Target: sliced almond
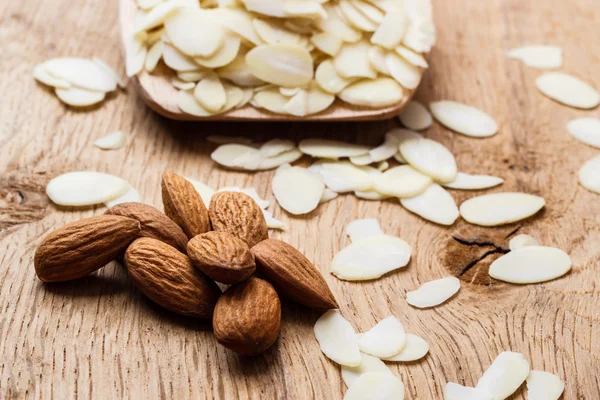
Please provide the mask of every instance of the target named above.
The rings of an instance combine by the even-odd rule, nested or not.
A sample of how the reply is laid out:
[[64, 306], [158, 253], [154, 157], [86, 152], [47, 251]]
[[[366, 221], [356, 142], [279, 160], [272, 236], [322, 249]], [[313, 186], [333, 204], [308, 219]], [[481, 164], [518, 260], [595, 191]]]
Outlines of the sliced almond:
[[351, 325], [341, 314], [339, 310], [329, 310], [319, 318], [315, 324], [314, 329], [315, 336], [323, 353], [333, 361], [339, 364], [352, 367], [356, 367], [360, 365], [362, 358], [359, 350], [357, 337], [355, 332]]
[[378, 358], [361, 352], [361, 364], [355, 367], [342, 366], [341, 374], [345, 384], [349, 387], [362, 375], [369, 372], [385, 373], [393, 375], [392, 371]]
[[298, 146], [301, 152], [317, 158], [323, 158], [336, 159], [342, 157], [350, 157], [363, 155], [369, 153], [369, 148], [365, 146], [338, 141], [323, 139], [305, 139], [300, 141]]
[[284, 10], [287, 15], [293, 17], [302, 17], [315, 19], [318, 18], [326, 18], [327, 16], [326, 12], [317, 0], [286, 0], [283, 5]]
[[529, 235], [525, 234], [519, 234], [511, 239], [509, 243], [509, 247], [511, 251], [514, 250], [529, 246], [539, 246], [539, 244], [536, 239]]
[[454, 200], [450, 194], [437, 184], [433, 183], [421, 194], [412, 198], [404, 198], [400, 199], [401, 204], [408, 210], [430, 221], [443, 225], [451, 225], [455, 222], [459, 215], [459, 210]]
[[404, 348], [397, 354], [390, 357], [382, 358], [386, 361], [403, 362], [409, 362], [418, 360], [425, 356], [428, 353], [429, 349], [427, 342], [420, 337], [412, 334], [405, 334], [406, 342]]
[[396, 53], [411, 64], [417, 67], [425, 68], [429, 67], [428, 63], [422, 55], [412, 50], [400, 45], [394, 49]]
[[147, 52], [144, 67], [145, 71], [151, 72], [155, 69], [162, 56], [164, 48], [164, 42], [158, 41], [153, 44]]
[[399, 115], [398, 117], [404, 126], [410, 129], [419, 131], [424, 130], [430, 127], [432, 123], [432, 117], [427, 108], [420, 103], [414, 100], [409, 102]]
[[390, 7], [381, 23], [370, 39], [371, 43], [391, 50], [400, 44], [405, 33], [408, 27], [408, 21], [404, 12], [400, 8], [394, 7]]
[[344, 397], [344, 400], [363, 400], [367, 399], [390, 400], [404, 400], [404, 386], [401, 380], [391, 374], [378, 372], [368, 372], [361, 375], [349, 388]]
[[382, 161], [378, 163], [376, 167], [380, 172], [382, 172], [386, 171], [389, 167], [389, 163], [386, 161]]
[[135, 76], [143, 70], [147, 58], [147, 54], [148, 50], [144, 45], [139, 51], [134, 52], [129, 48], [127, 49], [126, 56], [126, 76], [130, 78], [131, 77]]
[[368, 237], [384, 235], [386, 234], [381, 230], [379, 223], [376, 219], [359, 219], [349, 223], [346, 227], [346, 233], [349, 237], [351, 242], [355, 242]]
[[209, 73], [206, 77], [199, 81], [194, 90], [194, 97], [200, 104], [204, 108], [211, 112], [217, 112], [223, 108], [227, 102], [227, 98], [224, 87], [216, 73]]
[[194, 61], [198, 64], [206, 68], [218, 68], [226, 66], [236, 58], [240, 49], [241, 41], [239, 37], [234, 35], [226, 35], [222, 46], [212, 55], [207, 57], [195, 56]]
[[493, 400], [492, 397], [475, 388], [470, 387], [466, 387], [452, 382], [448, 382], [444, 388], [444, 400]]
[[371, 162], [377, 162], [384, 161], [392, 157], [398, 151], [399, 141], [397, 136], [393, 134], [387, 133], [385, 137], [384, 143], [377, 147], [369, 151]]
[[[281, 23], [265, 19], [256, 18], [252, 22], [256, 31], [263, 41], [268, 44], [285, 44], [300, 45], [305, 39], [305, 37], [294, 32], [287, 30]], [[278, 2], [270, 2], [274, 4]]]
[[287, 103], [289, 99], [281, 94], [278, 89], [274, 88], [269, 88], [258, 92], [254, 95], [253, 99], [258, 107], [263, 108], [269, 111], [280, 114], [287, 114], [284, 108]]
[[181, 2], [174, 0], [170, 0], [161, 3], [152, 8], [150, 11], [137, 20], [134, 26], [134, 33], [138, 33], [144, 31], [149, 30], [163, 24], [167, 17], [177, 9], [182, 6]]
[[562, 52], [561, 48], [556, 46], [539, 45], [537, 46], [526, 46], [509, 50], [506, 55], [510, 58], [521, 60], [526, 65], [531, 67], [543, 69], [550, 69], [562, 67]]
[[374, 190], [385, 195], [403, 198], [408, 198], [417, 196], [424, 192], [432, 183], [432, 179], [428, 176], [421, 173], [410, 166], [406, 165], [395, 167], [386, 171], [374, 180]]
[[258, 35], [252, 23], [254, 15], [241, 8], [228, 8], [223, 7], [211, 10], [210, 10], [213, 15], [218, 21], [220, 23], [228, 29], [237, 34], [254, 45], [257, 46], [264, 44], [263, 40]]
[[361, 31], [349, 25], [333, 8], [331, 5], [325, 8], [327, 12], [327, 18], [315, 21], [315, 25], [321, 30], [337, 37], [343, 41], [343, 42], [354, 43], [362, 39], [362, 35]]
[[113, 150], [122, 148], [126, 142], [126, 138], [125, 134], [121, 131], [117, 131], [94, 141], [94, 145], [104, 150]]
[[179, 9], [172, 13], [165, 23], [165, 30], [172, 44], [181, 51], [190, 56], [200, 56], [204, 57], [211, 56], [223, 45], [225, 33], [222, 27], [211, 15], [211, 13], [199, 8], [194, 8], [188, 7]]
[[319, 204], [322, 204], [330, 201], [338, 197], [339, 195], [338, 193], [326, 187], [321, 198], [319, 202]]
[[335, 69], [331, 60], [326, 60], [321, 62], [317, 68], [315, 74], [315, 79], [321, 88], [326, 91], [330, 93], [335, 94], [340, 93], [344, 88], [352, 83], [355, 79], [348, 79], [340, 77]]
[[50, 181], [46, 187], [46, 192], [49, 198], [56, 204], [66, 206], [85, 206], [103, 203], [114, 199], [122, 195], [128, 190], [130, 186], [127, 182], [120, 178], [115, 176], [103, 173], [91, 171], [80, 171], [76, 172], [72, 172], [57, 176]]
[[529, 375], [530, 369], [529, 364], [522, 354], [514, 352], [506, 351], [499, 354], [492, 364], [484, 373], [476, 385], [476, 389], [488, 395], [493, 399], [503, 399], [507, 398], [517, 390]]
[[444, 183], [452, 182], [456, 179], [457, 173], [457, 168], [455, 159], [451, 152], [444, 146], [440, 143], [430, 139], [422, 138], [409, 138], [400, 143], [400, 151], [405, 160], [414, 168], [437, 181]]
[[600, 156], [596, 156], [585, 163], [580, 169], [578, 173], [579, 181], [582, 186], [588, 190], [592, 192], [600, 194]]
[[392, 77], [402, 86], [408, 89], [415, 89], [418, 85], [422, 76], [421, 70], [413, 65], [397, 54], [391, 52], [386, 55], [385, 61], [387, 69]]
[[396, 317], [392, 315], [385, 318], [368, 331], [360, 335], [358, 342], [361, 352], [380, 358], [390, 357], [401, 352], [406, 343], [405, 331], [401, 323]]
[[387, 66], [386, 61], [386, 57], [387, 51], [377, 46], [372, 46], [369, 50], [367, 55], [370, 63], [379, 73], [390, 76], [390, 72]]
[[289, 99], [283, 107], [283, 110], [287, 112], [288, 114], [300, 117], [307, 115], [308, 111], [308, 94], [305, 90], [301, 90]]
[[312, 59], [308, 51], [302, 47], [297, 45], [283, 44], [277, 44], [273, 45], [265, 45], [257, 46], [246, 54], [246, 62], [252, 73], [261, 80], [285, 87], [297, 87], [302, 86], [310, 82], [313, 76], [313, 64]]
[[595, 89], [585, 82], [580, 79], [568, 74], [560, 72], [547, 72], [537, 78], [536, 83], [537, 88], [546, 96], [565, 105], [577, 108], [586, 109], [594, 108], [600, 104], [600, 95]]
[[490, 116], [478, 109], [467, 105], [452, 101], [439, 101], [430, 103], [430, 108], [433, 115], [440, 123], [456, 132], [472, 137], [487, 137], [495, 135], [498, 131], [498, 127], [496, 123]]
[[141, 202], [141, 195], [137, 190], [130, 186], [123, 194], [118, 197], [108, 201], [105, 201], [104, 203], [106, 207], [111, 208], [119, 204], [125, 203], [136, 202]]
[[371, 176], [363, 169], [348, 162], [324, 161], [320, 161], [309, 168], [309, 170], [318, 173], [322, 176], [327, 187], [339, 193], [342, 193], [354, 191], [367, 190], [371, 188], [373, 183]]
[[570, 134], [576, 139], [583, 143], [593, 147], [600, 148], [600, 118], [585, 117], [570, 121], [567, 125], [567, 128]]
[[[421, 53], [430, 51], [436, 39], [436, 32], [435, 27], [431, 18], [416, 18], [418, 19], [411, 18], [411, 20], [402, 41], [405, 46], [417, 52]], [[427, 2], [419, 2], [422, 4], [431, 3]]]
[[390, 78], [382, 77], [377, 79], [367, 80], [361, 80], [346, 87], [343, 91], [339, 93], [339, 98], [345, 102], [356, 105], [376, 108], [380, 108], [396, 104], [404, 98], [405, 93], [402, 87], [394, 80]]
[[71, 87], [69, 81], [56, 77], [49, 73], [46, 69], [44, 63], [34, 66], [33, 74], [34, 78], [38, 81], [46, 85], [51, 86], [57, 88], [67, 89]]
[[290, 150], [294, 149], [296, 145], [293, 141], [289, 140], [278, 139], [274, 139], [265, 143], [261, 146], [259, 150], [262, 157], [273, 157]]
[[352, 26], [360, 30], [367, 32], [374, 32], [377, 28], [377, 23], [368, 18], [355, 7], [355, 2], [348, 0], [341, 0], [338, 4], [338, 6], [343, 15]]
[[563, 251], [557, 248], [541, 246], [527, 246], [513, 250], [497, 259], [490, 266], [489, 273], [492, 278], [507, 282], [520, 284], [537, 283], [543, 282], [555, 279], [564, 275], [572, 268], [572, 262], [570, 256]]
[[367, 154], [359, 156], [351, 157], [349, 159], [352, 164], [359, 166], [363, 166], [371, 164], [373, 161], [370, 155], [368, 154]]
[[[246, 145], [232, 143], [219, 146], [211, 155], [211, 158], [220, 165], [231, 168], [238, 168], [255, 169], [261, 159], [259, 150], [253, 147]], [[255, 168], [246, 168], [249, 164], [243, 165], [250, 158], [256, 159]]]
[[243, 0], [243, 4], [248, 11], [250, 11], [265, 15], [281, 18], [287, 16], [283, 8], [283, 1], [259, 0]]
[[176, 77], [173, 77], [171, 81], [172, 86], [178, 89], [183, 90], [191, 90], [195, 88], [197, 83], [193, 82], [187, 82], [183, 81]]
[[162, 56], [163, 60], [168, 67], [176, 71], [193, 71], [198, 70], [199, 66], [192, 58], [184, 54], [171, 45], [167, 44], [164, 47]]
[[371, 189], [372, 190], [362, 191], [355, 191], [354, 194], [357, 198], [365, 200], [370, 200], [374, 201], [379, 200], [385, 200], [390, 198], [390, 196], [386, 195], [380, 193], [375, 190]]
[[325, 187], [322, 177], [318, 174], [311, 172], [304, 168], [298, 167], [292, 167], [288, 165], [283, 165], [277, 169], [272, 181], [272, 187], [273, 193], [279, 205], [285, 210], [292, 214], [297, 215], [305, 214], [314, 210], [318, 205], [323, 194]]
[[528, 400], [558, 400], [561, 396], [564, 390], [565, 384], [558, 376], [548, 372], [543, 371], [531, 370], [526, 380], [527, 392], [527, 396]]
[[271, 212], [268, 211], [263, 209], [263, 215], [265, 218], [266, 223], [268, 228], [271, 229], [278, 229], [282, 230], [286, 228], [284, 223], [274, 218]]
[[81, 89], [77, 87], [72, 87], [68, 89], [55, 88], [55, 92], [58, 98], [63, 102], [71, 106], [76, 107], [86, 107], [91, 106], [100, 102], [104, 99], [106, 95], [105, 92], [89, 91], [91, 90]]
[[479, 196], [465, 201], [460, 205], [460, 215], [468, 222], [476, 225], [485, 226], [496, 226], [519, 221], [532, 216], [544, 207], [546, 201], [541, 197], [523, 193], [508, 193], [497, 193]]
[[76, 86], [80, 89], [85, 89], [90, 91], [105, 92], [115, 91], [117, 86], [117, 81], [114, 76], [110, 74], [91, 60], [83, 58], [56, 58], [46, 61], [43, 65], [44, 70], [54, 77], [65, 80], [71, 84]]
[[324, 53], [329, 55], [333, 57], [337, 54], [343, 45], [343, 41], [339, 38], [327, 32], [313, 34], [310, 40], [313, 45], [318, 49]]
[[455, 277], [447, 277], [427, 282], [421, 285], [417, 290], [406, 293], [406, 299], [409, 305], [419, 308], [428, 308], [437, 306], [445, 302], [457, 293], [460, 288], [460, 280]]
[[376, 78], [377, 72], [371, 65], [368, 58], [368, 52], [371, 47], [371, 45], [365, 40], [354, 43], [345, 43], [333, 59], [333, 64], [337, 73], [342, 77], [347, 79], [364, 77], [374, 79]]
[[498, 177], [486, 175], [472, 175], [460, 172], [458, 172], [456, 178], [453, 182], [447, 183], [442, 186], [453, 189], [470, 190], [477, 190], [491, 188], [500, 185], [505, 181], [503, 179]]
[[237, 85], [244, 87], [251, 87], [263, 85], [265, 83], [253, 75], [245, 60], [245, 55], [239, 55], [228, 64], [216, 70], [220, 77], [229, 80]]
[[277, 155], [266, 158], [261, 158], [258, 164], [255, 168], [257, 170], [266, 170], [276, 168], [282, 165], [292, 163], [297, 160], [301, 158], [303, 154], [299, 150], [295, 148], [284, 152]]
[[193, 90], [179, 90], [177, 97], [177, 104], [180, 109], [184, 112], [188, 114], [197, 116], [202, 117], [207, 117], [215, 114], [202, 107], [196, 99], [193, 94]]
[[328, 108], [335, 100], [335, 96], [321, 89], [317, 83], [312, 82], [308, 91], [307, 106], [307, 114], [315, 114], [320, 112]]
[[210, 71], [206, 70], [202, 70], [198, 69], [200, 70], [190, 71], [183, 71], [177, 72], [177, 77], [181, 80], [185, 82], [189, 82], [196, 83], [206, 76], [206, 74]]

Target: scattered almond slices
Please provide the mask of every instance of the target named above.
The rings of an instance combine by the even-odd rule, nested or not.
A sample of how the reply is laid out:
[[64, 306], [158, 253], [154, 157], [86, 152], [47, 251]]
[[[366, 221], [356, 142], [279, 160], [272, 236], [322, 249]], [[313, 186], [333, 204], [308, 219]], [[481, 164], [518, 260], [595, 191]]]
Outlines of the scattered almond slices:
[[419, 102], [412, 100], [407, 104], [401, 112], [398, 117], [402, 124], [408, 128], [414, 130], [419, 131], [424, 130], [430, 127], [433, 121], [432, 117], [426, 107]]
[[342, 366], [341, 373], [342, 378], [345, 384], [349, 387], [362, 375], [370, 372], [385, 373], [393, 375], [392, 371], [385, 365], [385, 363], [378, 358], [361, 352], [361, 362], [358, 366], [354, 367]]
[[459, 216], [459, 210], [452, 196], [438, 184], [434, 183], [429, 186], [422, 194], [412, 198], [401, 198], [400, 201], [403, 207], [429, 221], [443, 225], [452, 225]]
[[534, 45], [532, 46], [526, 46], [512, 49], [507, 52], [508, 57], [522, 61], [525, 65], [536, 68], [543, 69], [550, 69], [562, 67], [563, 58], [562, 60], [562, 52], [561, 47], [545, 45]]
[[272, 187], [273, 193], [278, 203], [283, 209], [292, 214], [297, 215], [306, 214], [314, 210], [319, 204], [325, 189], [325, 185], [321, 176], [304, 168], [285, 165], [281, 165], [276, 171], [272, 181]]
[[384, 361], [401, 362], [410, 362], [418, 360], [424, 357], [428, 353], [429, 349], [427, 342], [420, 337], [412, 334], [405, 334], [405, 345], [403, 349], [397, 354], [390, 357], [383, 358]]
[[405, 95], [405, 90], [393, 79], [386, 77], [381, 77], [371, 80], [363, 79], [349, 85], [342, 90], [338, 95], [341, 100], [350, 104], [374, 108], [383, 108], [398, 103]]
[[456, 294], [460, 288], [460, 280], [455, 277], [448, 277], [430, 281], [423, 284], [416, 290], [411, 292], [407, 292], [406, 297], [408, 304], [418, 308], [429, 308], [437, 306], [445, 302]]
[[321, 158], [336, 159], [342, 157], [353, 157], [368, 154], [370, 149], [368, 147], [339, 141], [323, 139], [305, 139], [300, 141], [298, 147], [302, 153], [309, 155], [316, 158]]
[[339, 310], [329, 310], [319, 318], [315, 324], [314, 329], [315, 336], [319, 344], [321, 351], [331, 360], [341, 365], [352, 367], [357, 367], [361, 364], [362, 358], [359, 348], [357, 336], [351, 325], [342, 315]]
[[491, 396], [478, 389], [470, 387], [466, 387], [452, 382], [448, 382], [444, 388], [444, 400], [494, 400]]
[[358, 341], [359, 348], [361, 352], [380, 358], [384, 358], [394, 356], [403, 350], [406, 344], [406, 335], [403, 326], [395, 316], [391, 315], [378, 322], [373, 328], [359, 336]]
[[130, 186], [127, 182], [120, 178], [109, 174], [92, 171], [79, 171], [62, 174], [56, 177], [51, 180], [46, 187], [46, 192], [49, 198], [56, 204], [64, 206], [86, 206], [104, 203], [122, 196], [125, 192], [129, 190]]
[[417, 196], [423, 193], [432, 183], [432, 179], [428, 176], [421, 173], [408, 165], [402, 165], [389, 169], [374, 179], [374, 189], [380, 194], [402, 198], [408, 198]]
[[507, 398], [519, 388], [529, 375], [530, 369], [529, 362], [519, 353], [506, 351], [499, 354], [490, 367], [484, 373], [476, 385], [476, 389], [486, 395], [489, 395], [491, 399], [503, 399]]
[[582, 186], [588, 190], [592, 192], [600, 194], [600, 156], [596, 156], [585, 163], [580, 169], [578, 173], [579, 181]]
[[374, 236], [385, 235], [376, 219], [372, 218], [373, 219], [361, 219], [355, 220], [349, 223], [346, 227], [346, 235], [350, 238], [351, 242], [356, 242], [360, 240], [365, 238]]
[[126, 142], [126, 135], [121, 131], [117, 131], [94, 141], [94, 145], [99, 148], [105, 150], [114, 150], [122, 148]]
[[519, 234], [511, 239], [509, 242], [509, 248], [511, 251], [514, 250], [529, 246], [540, 246], [536, 239], [531, 236], [527, 234]]
[[391, 158], [397, 152], [400, 141], [397, 135], [396, 135], [391, 132], [387, 132], [385, 136], [384, 142], [379, 146], [369, 151], [370, 163], [378, 162], [382, 162]]
[[68, 81], [54, 76], [48, 71], [43, 63], [35, 66], [33, 70], [33, 77], [39, 82], [45, 85], [50, 86], [56, 88], [67, 89], [71, 87], [71, 85]]
[[[300, 158], [302, 154], [295, 146], [290, 150], [279, 152], [282, 148], [276, 151], [272, 149], [267, 151], [273, 154], [276, 152], [279, 153], [271, 156], [264, 156], [265, 152], [252, 146], [238, 143], [228, 143], [222, 145], [215, 149], [211, 155], [212, 159], [219, 164], [228, 168], [234, 169], [257, 170], [264, 170], [276, 168], [282, 165], [293, 162]], [[285, 144], [285, 148], [289, 147]]]
[[296, 148], [296, 144], [290, 140], [277, 139], [273, 139], [263, 144], [262, 144], [259, 150], [262, 157], [268, 158], [277, 156], [285, 152], [292, 150]]
[[600, 148], [600, 118], [585, 117], [570, 121], [567, 125], [568, 132], [577, 140], [583, 143], [596, 148]]
[[527, 392], [527, 396], [528, 400], [558, 400], [561, 396], [564, 390], [565, 384], [559, 377], [551, 373], [543, 371], [531, 370], [526, 380]]
[[458, 172], [455, 181], [442, 185], [447, 188], [463, 190], [476, 190], [492, 188], [501, 184], [505, 181], [501, 178], [497, 177], [488, 175], [472, 175], [460, 172]]
[[117, 86], [117, 79], [103, 68], [91, 60], [83, 58], [56, 58], [47, 61], [42, 64], [45, 71], [50, 75], [68, 82], [72, 85], [82, 89], [97, 92], [110, 92], [116, 90]]
[[387, 373], [375, 372], [368, 372], [363, 374], [353, 382], [344, 396], [344, 400], [366, 400], [370, 399], [385, 400], [404, 400], [404, 386], [401, 380], [395, 376]]
[[594, 108], [600, 104], [600, 95], [595, 89], [585, 82], [580, 79], [568, 74], [560, 72], [547, 72], [537, 78], [536, 83], [537, 88], [546, 96], [558, 102], [575, 108], [588, 109]]
[[354, 191], [369, 190], [372, 186], [373, 180], [368, 171], [369, 167], [363, 167], [357, 166], [349, 162], [327, 161], [319, 161], [308, 168], [308, 170], [315, 173], [320, 174], [323, 178], [325, 185], [330, 189], [338, 193], [352, 192]]
[[489, 269], [489, 273], [492, 278], [506, 282], [519, 284], [540, 283], [558, 278], [569, 272], [572, 266], [572, 262], [570, 256], [563, 251], [557, 248], [534, 245], [530, 245], [512, 250], [508, 253], [493, 261]]
[[490, 116], [477, 108], [453, 101], [438, 101], [430, 103], [429, 107], [434, 118], [443, 125], [456, 132], [472, 137], [489, 137], [495, 135], [498, 131], [498, 125]]
[[444, 146], [440, 143], [430, 139], [414, 137], [402, 141], [399, 148], [403, 157], [412, 167], [439, 182], [446, 183], [453, 182], [456, 178], [458, 172], [456, 162], [451, 152]]
[[482, 226], [497, 226], [516, 222], [525, 219], [534, 215], [544, 207], [546, 201], [542, 197], [524, 193], [512, 192], [503, 192], [484, 195], [472, 198], [462, 203], [460, 207], [460, 214], [469, 223]]
[[252, 74], [263, 81], [286, 87], [298, 87], [309, 83], [313, 77], [313, 63], [309, 52], [304, 48], [298, 45], [284, 44], [274, 44], [270, 45], [260, 45], [249, 51], [246, 55], [246, 62]]
[[67, 89], [55, 88], [55, 93], [60, 100], [64, 103], [71, 106], [76, 107], [88, 107], [97, 104], [104, 100], [106, 93], [102, 92], [92, 91], [75, 87], [72, 87]]
[[133, 202], [141, 202], [141, 195], [137, 190], [130, 186], [128, 190], [125, 193], [118, 197], [108, 201], [105, 201], [104, 203], [106, 207], [111, 208], [117, 205], [122, 203]]

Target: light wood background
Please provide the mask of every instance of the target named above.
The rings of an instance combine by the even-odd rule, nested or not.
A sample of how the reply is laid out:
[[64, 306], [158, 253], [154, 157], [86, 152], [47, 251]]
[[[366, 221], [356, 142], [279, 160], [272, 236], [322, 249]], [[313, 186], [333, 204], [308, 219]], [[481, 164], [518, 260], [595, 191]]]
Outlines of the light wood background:
[[[575, 266], [568, 276], [546, 284], [518, 286], [489, 282], [486, 266], [507, 245], [505, 237], [519, 226], [481, 230], [459, 222], [449, 229], [436, 226], [406, 212], [396, 201], [380, 202], [357, 201], [353, 196], [342, 196], [303, 218], [291, 218], [275, 205], [274, 212], [290, 229], [272, 234], [299, 247], [321, 270], [338, 299], [343, 313], [359, 331], [392, 313], [401, 319], [408, 331], [424, 337], [430, 345], [430, 354], [418, 363], [390, 365], [405, 383], [408, 399], [440, 399], [446, 381], [473, 385], [501, 350], [524, 352], [534, 368], [556, 373], [566, 381], [565, 399], [600, 399], [600, 198], [577, 184], [576, 172], [582, 163], [599, 152], [570, 139], [564, 124], [573, 118], [599, 114], [598, 110], [584, 112], [561, 106], [538, 93], [533, 82], [540, 73], [504, 56], [507, 49], [526, 44], [555, 44], [564, 48], [564, 69], [600, 88], [598, 35], [600, 4], [597, 0], [547, 1], [499, 0], [434, 1], [439, 40], [430, 58], [432, 65], [417, 96], [420, 100], [453, 99], [479, 107], [494, 116], [501, 128], [497, 137], [481, 140], [465, 138], [435, 124], [426, 134], [450, 147], [464, 172], [495, 174], [507, 180], [497, 191], [516, 190], [543, 195], [548, 202], [544, 212], [520, 225], [519, 232], [529, 232], [545, 245], [558, 246], [571, 254]], [[214, 187], [227, 185], [254, 186], [271, 201], [270, 171], [253, 174], [224, 171], [211, 162], [209, 155], [214, 146], [202, 139], [207, 134], [247, 135], [260, 140], [276, 137], [332, 137], [376, 145], [391, 122], [351, 124], [184, 123], [168, 121], [151, 112], [131, 89], [111, 96], [101, 107], [83, 113], [63, 106], [49, 90], [33, 81], [31, 73], [34, 64], [55, 56], [97, 56], [122, 69], [116, 0], [0, 1], [0, 104], [0, 398], [99, 399], [193, 398], [198, 399], [341, 399], [345, 390], [338, 367], [321, 354], [311, 329], [319, 314], [288, 303], [284, 308], [281, 337], [273, 349], [255, 359], [242, 359], [216, 345], [208, 326], [163, 312], [140, 295], [119, 265], [113, 263], [94, 276], [72, 283], [45, 285], [36, 278], [31, 260], [41, 236], [69, 221], [104, 212], [102, 207], [84, 210], [59, 210], [45, 198], [44, 187], [49, 178], [66, 171], [89, 169], [120, 175], [141, 191], [146, 202], [160, 206], [159, 176], [165, 169], [202, 180]], [[377, 216], [386, 232], [402, 237], [415, 247], [410, 267], [370, 283], [341, 282], [328, 273], [330, 258], [349, 242], [342, 233], [349, 220]], [[430, 310], [416, 310], [407, 305], [404, 294], [427, 280], [460, 273], [464, 283], [458, 295], [444, 305]], [[129, 144], [121, 150], [106, 153], [91, 145], [95, 139], [118, 129], [128, 133]], [[459, 203], [475, 194], [452, 191]], [[524, 390], [511, 398], [525, 399]]]

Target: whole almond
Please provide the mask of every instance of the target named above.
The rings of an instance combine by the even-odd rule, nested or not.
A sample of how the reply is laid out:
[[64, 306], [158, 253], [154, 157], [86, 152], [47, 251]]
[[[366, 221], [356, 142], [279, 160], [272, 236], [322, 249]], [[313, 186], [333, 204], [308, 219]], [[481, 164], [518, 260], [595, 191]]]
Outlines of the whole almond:
[[242, 240], [250, 247], [251, 247], [263, 240], [268, 238], [268, 229], [262, 211], [256, 202], [249, 196], [240, 192], [218, 192], [212, 196], [209, 208], [209, 213], [212, 226], [214, 231], [222, 232], [226, 232]]
[[210, 230], [210, 222], [207, 209], [200, 196], [195, 189], [194, 186], [183, 177], [173, 173], [165, 172], [162, 177], [162, 197], [165, 213], [168, 217], [180, 226], [189, 239], [199, 234], [206, 232]]
[[281, 294], [299, 303], [311, 308], [324, 309], [338, 308], [337, 302], [320, 272], [305, 256], [292, 246], [282, 241], [274, 239], [267, 239], [254, 246], [251, 250], [255, 257], [258, 272], [278, 289]]
[[256, 270], [254, 258], [245, 242], [225, 232], [216, 232], [212, 231], [196, 236], [190, 240], [187, 246], [187, 253], [194, 265], [211, 278], [219, 282], [227, 284], [231, 284], [239, 282], [248, 278]]
[[106, 211], [106, 215], [118, 215], [134, 219], [140, 222], [141, 226], [140, 237], [148, 237], [156, 239], [168, 244], [184, 252], [185, 252], [188, 240], [187, 236], [177, 224], [157, 209], [149, 205], [135, 202], [120, 203]]
[[44, 282], [56, 282], [67, 281], [80, 278], [104, 266], [119, 257], [128, 245], [140, 234], [140, 223], [136, 220], [120, 216], [102, 215], [84, 219], [65, 225], [46, 236], [38, 247], [34, 257], [34, 264], [37, 276]]
[[281, 307], [277, 293], [269, 283], [256, 277], [250, 277], [249, 279], [229, 287], [223, 294], [216, 305], [213, 320], [214, 335], [218, 343], [241, 355], [255, 355], [267, 350], [276, 340], [280, 331], [281, 313]]
[[211, 318], [216, 303], [221, 293], [217, 285], [196, 268], [187, 256], [168, 244], [152, 238], [139, 238], [130, 245], [125, 254], [125, 263], [129, 274], [137, 287], [152, 301], [169, 310], [185, 316], [197, 318]]

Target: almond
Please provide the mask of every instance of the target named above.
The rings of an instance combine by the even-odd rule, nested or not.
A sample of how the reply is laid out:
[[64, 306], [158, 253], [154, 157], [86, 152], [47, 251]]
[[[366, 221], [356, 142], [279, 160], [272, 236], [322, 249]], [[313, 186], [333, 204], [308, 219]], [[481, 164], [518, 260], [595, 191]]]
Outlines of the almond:
[[250, 248], [261, 241], [268, 238], [268, 229], [261, 209], [257, 203], [249, 196], [240, 192], [219, 192], [212, 197], [209, 208], [209, 213], [212, 226], [214, 231], [222, 232], [226, 232], [244, 241]]
[[266, 239], [250, 249], [256, 258], [257, 271], [266, 279], [275, 285], [281, 294], [299, 303], [311, 308], [324, 309], [331, 309], [338, 308], [337, 302], [320, 272], [305, 256], [292, 246], [282, 241], [274, 239]]
[[185, 316], [197, 318], [211, 318], [216, 303], [220, 295], [220, 290], [216, 284], [196, 268], [188, 257], [173, 247], [156, 239], [150, 238], [139, 238], [130, 245], [125, 254], [125, 263], [130, 276], [139, 290], [154, 302], [171, 311]]
[[206, 232], [210, 230], [210, 222], [207, 209], [200, 196], [195, 189], [194, 186], [183, 177], [173, 173], [165, 172], [162, 177], [162, 197], [166, 216], [168, 217], [180, 226], [187, 236], [190, 239], [199, 234]]
[[215, 232], [213, 231], [198, 235], [191, 239], [187, 245], [187, 253], [195, 266], [207, 275], [216, 281], [227, 284], [231, 284], [239, 282], [248, 278], [256, 270], [254, 257], [245, 242], [225, 232]]
[[255, 355], [267, 350], [276, 340], [280, 331], [281, 313], [281, 308], [278, 296], [271, 284], [256, 277], [252, 277], [247, 280], [232, 286], [225, 291], [217, 303], [214, 314], [213, 321], [214, 336], [219, 344], [241, 355]]
[[178, 225], [157, 209], [149, 205], [135, 202], [128, 202], [119, 204], [107, 210], [105, 214], [119, 215], [140, 221], [141, 226], [140, 237], [149, 237], [159, 240], [185, 252], [188, 239], [186, 235]]
[[84, 219], [68, 224], [46, 236], [37, 249], [34, 258], [34, 264], [38, 277], [45, 282], [60, 282], [80, 278], [100, 268], [119, 257], [125, 249], [138, 235], [140, 231], [140, 223], [136, 220], [120, 216], [102, 215]]

